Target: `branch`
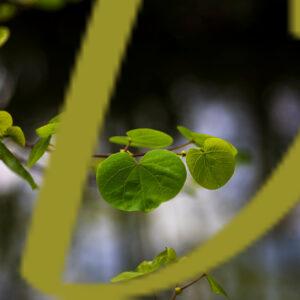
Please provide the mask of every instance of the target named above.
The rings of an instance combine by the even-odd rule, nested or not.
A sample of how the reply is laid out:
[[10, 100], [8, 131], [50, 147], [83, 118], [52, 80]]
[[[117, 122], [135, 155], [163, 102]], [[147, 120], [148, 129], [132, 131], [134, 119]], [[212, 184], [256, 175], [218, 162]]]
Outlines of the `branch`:
[[196, 283], [205, 277], [206, 277], [206, 274], [205, 273], [201, 275], [201, 276], [194, 280], [180, 287], [175, 287], [175, 288], [171, 297], [171, 300], [176, 300], [177, 296], [181, 294], [183, 291]]
[[[186, 143], [184, 143], [184, 144], [169, 148], [166, 150], [172, 151], [174, 152], [174, 151], [185, 147], [193, 143], [194, 142], [190, 141]], [[113, 153], [101, 153], [97, 154], [94, 154], [93, 157], [96, 158], [107, 158]], [[140, 153], [132, 153], [132, 156], [135, 157], [139, 157], [143, 156], [148, 152], [142, 152]], [[34, 144], [26, 143], [26, 147], [32, 149], [34, 146]], [[54, 150], [54, 146], [52, 145], [48, 145], [53, 149], [48, 148], [47, 150], [48, 152], [52, 152]], [[183, 152], [175, 152], [178, 155], [184, 156], [186, 154]], [[130, 144], [128, 144], [124, 149], [124, 151], [128, 151]]]

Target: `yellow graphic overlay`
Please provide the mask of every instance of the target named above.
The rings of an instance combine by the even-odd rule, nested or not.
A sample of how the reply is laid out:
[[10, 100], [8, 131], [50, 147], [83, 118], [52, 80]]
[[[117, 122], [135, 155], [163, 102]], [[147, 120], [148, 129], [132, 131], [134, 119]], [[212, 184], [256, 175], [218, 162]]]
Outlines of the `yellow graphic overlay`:
[[300, 37], [300, 1], [298, 0], [289, 0], [289, 14], [288, 18], [289, 22], [289, 30], [290, 32], [294, 37], [299, 39]]
[[44, 186], [41, 190], [34, 214], [22, 267], [23, 276], [35, 287], [48, 294], [56, 296], [60, 299], [76, 300], [123, 299], [133, 296], [152, 293], [161, 289], [175, 286], [177, 282], [183, 282], [215, 267], [239, 253], [265, 233], [287, 213], [298, 201], [300, 194], [299, 176], [300, 158], [300, 137], [299, 135], [283, 161], [265, 185], [241, 212], [217, 234], [202, 246], [189, 254], [187, 259], [142, 278], [116, 284], [64, 284], [62, 278], [66, 255], [70, 245], [73, 229], [80, 203], [81, 193], [85, 180], [91, 155], [97, 140], [98, 131], [101, 127], [128, 39], [142, 1], [138, 0], [101, 0], [94, 8], [93, 13], [78, 61], [66, 102], [65, 110], [57, 139], [57, 149], [53, 154], [46, 174]]

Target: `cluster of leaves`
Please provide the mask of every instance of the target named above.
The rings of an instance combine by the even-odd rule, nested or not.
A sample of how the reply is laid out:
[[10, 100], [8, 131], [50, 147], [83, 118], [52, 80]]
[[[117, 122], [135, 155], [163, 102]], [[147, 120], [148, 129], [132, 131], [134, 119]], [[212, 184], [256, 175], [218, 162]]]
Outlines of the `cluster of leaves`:
[[[114, 283], [132, 279], [154, 272], [161, 268], [166, 266], [172, 263], [176, 263], [179, 259], [174, 249], [170, 248], [166, 248], [163, 252], [159, 253], [153, 260], [149, 261], [144, 261], [137, 266], [134, 271], [129, 271], [123, 272], [111, 279], [111, 282]], [[227, 297], [227, 294], [220, 284], [209, 274], [204, 274], [199, 278], [205, 277], [207, 280], [213, 293]], [[181, 293], [184, 287], [177, 287], [175, 290], [178, 294]], [[198, 280], [193, 281], [196, 283]], [[189, 287], [192, 284], [188, 284]]]
[[4, 111], [0, 111], [0, 158], [6, 166], [29, 183], [32, 189], [38, 188], [36, 184], [30, 173], [26, 170], [19, 160], [7, 147], [3, 142], [4, 139], [10, 139], [22, 147], [24, 147], [26, 142], [24, 134], [21, 128], [17, 126], [13, 126], [13, 120], [11, 116], [8, 112]]
[[[180, 192], [186, 180], [187, 174], [186, 167], [181, 158], [186, 158], [186, 165], [194, 180], [201, 186], [208, 189], [216, 189], [226, 184], [234, 173], [237, 150], [232, 144], [225, 140], [205, 134], [194, 132], [182, 126], [178, 126], [178, 131], [188, 140], [184, 145], [163, 149], [173, 144], [173, 138], [164, 132], [146, 128], [130, 130], [125, 136], [116, 136], [109, 138], [110, 142], [123, 145], [119, 153], [95, 155], [106, 158], [97, 165], [96, 177], [99, 190], [105, 200], [117, 209], [128, 211], [140, 211], [147, 212], [154, 209], [164, 202], [170, 200]], [[29, 146], [31, 150], [27, 163], [28, 168], [34, 166], [45, 153], [52, 148], [51, 139], [57, 132], [59, 126], [60, 116], [53, 117], [47, 124], [35, 130], [39, 140], [30, 147], [26, 142], [24, 134], [20, 127], [13, 125], [12, 115], [5, 111], [0, 111], [0, 158], [10, 169], [28, 182], [34, 190], [37, 186], [32, 177], [15, 155], [10, 151], [4, 142], [7, 138], [22, 147]], [[133, 271], [124, 272], [113, 278], [112, 282], [127, 280], [147, 274], [178, 260], [175, 250], [167, 248], [151, 261], [144, 261]], [[213, 292], [227, 296], [221, 286], [210, 275], [205, 275]], [[129, 147], [138, 148], [146, 148], [145, 152], [131, 153]], [[186, 151], [175, 152], [179, 149], [190, 145], [194, 145]]]
[[[177, 149], [177, 147], [169, 149], [161, 149], [170, 146], [173, 142], [173, 138], [163, 132], [151, 129], [136, 129], [128, 131], [126, 136], [116, 136], [110, 138], [110, 142], [124, 145], [126, 147], [118, 153], [111, 155], [99, 165], [96, 176], [99, 190], [103, 198], [113, 206], [121, 210], [128, 211], [141, 211], [146, 212], [151, 211], [164, 202], [174, 198], [181, 190], [186, 180], [187, 175], [186, 168], [180, 157], [186, 157], [187, 166], [192, 176], [199, 185], [207, 189], [218, 189], [227, 183], [234, 173], [237, 150], [230, 142], [205, 134], [196, 133], [182, 126], [177, 126], [180, 133], [188, 140], [188, 144], [194, 144], [196, 147], [191, 148], [186, 152], [175, 153], [170, 150]], [[132, 153], [128, 151], [129, 147], [147, 148], [151, 150], [140, 155]], [[137, 158], [142, 155], [141, 159]]]
[[52, 136], [55, 134], [59, 123], [60, 116], [56, 116], [49, 121], [49, 123], [37, 129], [36, 130], [36, 134], [37, 134], [39, 138], [35, 145], [33, 147], [31, 152], [27, 163], [28, 167], [33, 167], [36, 163], [44, 154], [49, 148]]
[[[205, 134], [194, 132], [182, 126], [178, 126], [179, 132], [187, 139], [187, 143], [178, 147], [163, 149], [172, 145], [174, 139], [164, 132], [146, 128], [130, 130], [126, 136], [115, 136], [108, 139], [113, 143], [120, 144], [124, 146], [118, 153], [102, 155], [105, 159], [98, 164], [96, 174], [97, 184], [103, 199], [116, 208], [125, 211], [135, 211], [150, 212], [161, 204], [175, 197], [181, 190], [186, 180], [187, 175], [186, 166], [195, 181], [201, 186], [207, 189], [218, 189], [227, 183], [233, 174], [235, 169], [237, 150], [232, 144], [225, 140]], [[59, 125], [60, 116], [56, 116], [45, 125], [37, 129], [36, 133], [39, 138], [33, 146], [27, 164], [28, 168], [34, 166], [45, 153], [53, 147], [50, 143], [52, 138], [56, 133]], [[21, 128], [12, 125], [12, 117], [3, 110], [0, 115], [0, 138], [10, 137], [21, 146], [25, 146], [25, 138]], [[146, 148], [145, 152], [135, 154], [129, 151], [129, 147]], [[176, 150], [187, 145], [195, 145], [186, 151], [174, 152]], [[181, 160], [186, 157], [186, 165]], [[26, 172], [26, 181], [30, 178]]]

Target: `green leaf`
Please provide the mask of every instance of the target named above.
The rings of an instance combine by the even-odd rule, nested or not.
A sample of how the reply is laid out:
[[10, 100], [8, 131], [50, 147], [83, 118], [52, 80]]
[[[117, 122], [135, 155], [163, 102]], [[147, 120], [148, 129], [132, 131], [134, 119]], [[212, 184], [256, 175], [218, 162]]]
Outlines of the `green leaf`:
[[0, 111], [0, 137], [4, 135], [7, 129], [12, 126], [13, 122], [13, 120], [11, 116], [8, 112], [4, 111]]
[[[182, 126], [177, 126], [178, 131], [187, 139], [194, 142], [197, 145], [201, 147], [202, 147], [205, 141], [209, 138], [213, 138], [215, 137], [210, 135], [194, 132], [187, 128]], [[229, 142], [224, 140], [223, 141], [228, 143], [228, 144], [231, 149], [233, 155], [236, 156], [238, 153], [237, 149]]]
[[36, 0], [34, 3], [35, 6], [41, 9], [48, 10], [57, 10], [63, 8], [65, 4], [65, 1], [63, 0]]
[[188, 167], [192, 176], [196, 182], [205, 188], [210, 189], [217, 189], [225, 185], [232, 176], [234, 172], [235, 166], [235, 159], [231, 148], [227, 142], [221, 139], [217, 138], [210, 138], [205, 140], [202, 148], [193, 148], [189, 150], [186, 158]]
[[44, 154], [47, 150], [50, 143], [51, 137], [50, 135], [49, 137], [45, 138], [41, 138], [34, 146], [31, 151], [27, 164], [27, 166], [31, 168]]
[[5, 136], [9, 137], [13, 140], [18, 144], [23, 147], [24, 147], [26, 142], [24, 133], [23, 133], [22, 129], [18, 126], [11, 126], [13, 127], [9, 127], [6, 131]]
[[127, 271], [129, 272], [125, 272], [121, 273], [113, 278], [111, 280], [112, 283], [118, 282], [131, 279], [144, 275], [144, 274], [133, 271]]
[[211, 276], [207, 274], [206, 273], [206, 278], [210, 286], [212, 292], [218, 295], [220, 295], [224, 296], [228, 298], [228, 296], [227, 294], [220, 284]]
[[203, 134], [194, 132], [193, 135], [193, 140], [195, 144], [201, 147], [208, 138], [212, 138], [213, 136], [207, 134]]
[[240, 150], [239, 148], [239, 151], [236, 157], [236, 160], [237, 164], [241, 164], [239, 165], [245, 164], [245, 165], [250, 163], [252, 161], [252, 157], [250, 152], [249, 151], [244, 149], [245, 150]]
[[202, 146], [204, 142], [207, 138], [209, 138], [213, 137], [213, 136], [205, 134], [201, 134], [201, 133], [194, 132], [187, 128], [182, 126], [177, 126], [178, 131], [187, 139], [191, 141], [192, 141], [199, 146]]
[[164, 148], [170, 146], [173, 142], [172, 137], [165, 133], [160, 131], [146, 128], [137, 129], [131, 130], [127, 132], [127, 136], [115, 136], [110, 138], [109, 141], [117, 144], [128, 145], [130, 141], [130, 146], [135, 147], [140, 147], [144, 148], [157, 149]]
[[0, 47], [2, 47], [7, 41], [10, 35], [10, 31], [7, 27], [1, 26], [0, 27]]
[[55, 134], [57, 132], [57, 128], [58, 128], [61, 117], [61, 114], [60, 114], [50, 119], [50, 120], [47, 125], [42, 126], [37, 129], [36, 128], [36, 133], [39, 137], [44, 138], [46, 138], [50, 136]]
[[238, 151], [230, 142], [226, 141], [230, 148], [233, 156], [236, 157], [238, 153]]
[[111, 282], [117, 282], [125, 280], [127, 280], [147, 274], [155, 271], [162, 267], [163, 267], [178, 260], [177, 257], [175, 250], [171, 248], [166, 248], [163, 252], [159, 253], [152, 261], [144, 261], [138, 265], [136, 269], [134, 271], [124, 272], [111, 279]]
[[46, 138], [56, 133], [59, 123], [57, 122], [53, 122], [36, 129], [36, 133], [39, 137], [44, 138]]
[[49, 123], [56, 123], [60, 122], [61, 116], [61, 114], [60, 114], [56, 116], [51, 119], [50, 119]]
[[183, 135], [186, 139], [191, 140], [193, 139], [193, 132], [189, 129], [183, 126], [177, 126], [178, 131]]
[[167, 134], [163, 132], [156, 130], [145, 128], [141, 128], [143, 129], [136, 129], [128, 131], [127, 134], [131, 140], [131, 146], [135, 147], [152, 148], [150, 149], [164, 148], [170, 146], [173, 142], [173, 138]]
[[33, 190], [37, 188], [37, 186], [35, 182], [30, 174], [22, 165], [19, 161], [9, 150], [0, 140], [0, 158], [5, 164], [5, 165], [18, 175], [29, 183]]
[[0, 22], [5, 22], [12, 18], [16, 13], [16, 6], [10, 3], [2, 3], [4, 4], [0, 4]]
[[114, 137], [110, 137], [109, 140], [112, 143], [124, 145], [128, 145], [130, 140], [129, 137], [125, 136], [112, 136]]
[[122, 152], [112, 155], [101, 163], [97, 171], [97, 182], [99, 190], [103, 198], [115, 208], [126, 211], [150, 211], [157, 207], [163, 202], [170, 200], [178, 194], [183, 186], [186, 179], [186, 170], [184, 165], [180, 158], [172, 152], [165, 150], [152, 150], [145, 155], [140, 161], [137, 161], [126, 152]]

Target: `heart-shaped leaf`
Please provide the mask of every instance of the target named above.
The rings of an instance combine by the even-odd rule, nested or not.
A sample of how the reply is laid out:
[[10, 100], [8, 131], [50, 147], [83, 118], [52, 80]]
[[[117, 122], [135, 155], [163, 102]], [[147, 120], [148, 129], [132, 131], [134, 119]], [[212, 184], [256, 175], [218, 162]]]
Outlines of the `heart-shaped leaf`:
[[8, 112], [4, 111], [0, 111], [0, 137], [4, 135], [5, 134], [7, 129], [12, 126], [13, 122], [13, 120], [11, 116]]
[[130, 271], [124, 272], [111, 279], [111, 282], [121, 282], [119, 281], [127, 280], [147, 274], [155, 271], [162, 267], [163, 267], [169, 264], [177, 261], [177, 256], [175, 250], [171, 248], [166, 248], [163, 252], [159, 253], [152, 261], [144, 261], [138, 265], [136, 269], [134, 271]]
[[131, 130], [127, 132], [127, 136], [117, 136], [109, 138], [111, 142], [124, 145], [128, 145], [130, 142], [130, 146], [134, 147], [138, 147], [154, 149], [164, 148], [170, 146], [173, 142], [173, 138], [167, 134], [163, 132], [157, 130], [145, 128], [140, 128], [142, 129], [137, 129]]
[[22, 165], [19, 161], [10, 151], [0, 140], [0, 158], [5, 164], [5, 165], [9, 168], [15, 173], [27, 181], [34, 190], [38, 187], [30, 174]]
[[24, 133], [23, 133], [22, 129], [18, 126], [10, 126], [6, 131], [5, 136], [9, 137], [13, 140], [18, 144], [23, 147], [24, 147], [26, 142]]
[[126, 211], [150, 211], [157, 207], [163, 202], [170, 200], [178, 194], [183, 186], [186, 179], [186, 170], [184, 165], [180, 158], [172, 152], [165, 150], [152, 150], [145, 155], [140, 161], [137, 161], [126, 152], [122, 152], [112, 155], [100, 164], [97, 171], [97, 181], [100, 193], [106, 201], [116, 208]]
[[194, 179], [202, 186], [208, 189], [217, 189], [225, 185], [232, 176], [234, 172], [235, 166], [235, 158], [233, 154], [232, 149], [229, 144], [225, 141], [221, 139], [217, 138], [210, 138], [205, 140], [202, 148], [193, 148], [188, 151], [187, 158], [187, 164], [191, 174]]

